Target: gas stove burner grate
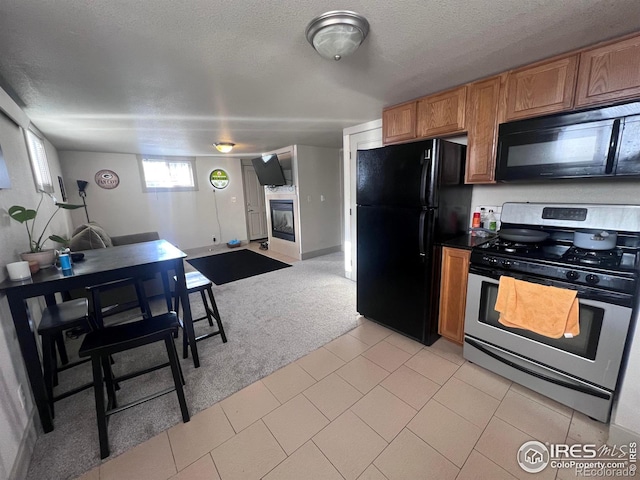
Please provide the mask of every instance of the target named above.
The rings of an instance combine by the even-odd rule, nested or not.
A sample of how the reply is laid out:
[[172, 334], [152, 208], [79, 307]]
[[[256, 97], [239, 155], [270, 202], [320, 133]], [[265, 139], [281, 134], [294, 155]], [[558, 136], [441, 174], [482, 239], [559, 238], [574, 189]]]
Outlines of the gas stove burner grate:
[[573, 246], [564, 254], [563, 259], [568, 262], [577, 264], [581, 264], [604, 267], [616, 267], [620, 265], [623, 253], [620, 248], [616, 248], [609, 250], [588, 250]]
[[499, 240], [490, 246], [498, 252], [515, 253], [526, 254], [538, 251], [541, 246], [537, 243], [524, 243], [511, 241]]

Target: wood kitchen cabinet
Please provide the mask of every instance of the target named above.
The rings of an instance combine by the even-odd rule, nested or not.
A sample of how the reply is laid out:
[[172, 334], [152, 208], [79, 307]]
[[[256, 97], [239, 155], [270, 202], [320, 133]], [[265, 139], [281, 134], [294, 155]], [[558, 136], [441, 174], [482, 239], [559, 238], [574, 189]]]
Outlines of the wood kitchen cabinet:
[[467, 111], [467, 117], [466, 121], [468, 134], [467, 156], [465, 178], [465, 183], [494, 183], [497, 140], [498, 120], [499, 109], [502, 103], [501, 93], [505, 75], [500, 75], [473, 83], [468, 86]]
[[470, 254], [468, 250], [447, 247], [443, 247], [442, 252], [439, 316], [439, 334], [444, 337], [459, 344], [463, 344], [467, 285]]
[[505, 120], [510, 121], [530, 117], [543, 115], [570, 110], [573, 105], [578, 59], [578, 54], [537, 64], [510, 71], [507, 76], [506, 83], [506, 105]]
[[388, 108], [383, 111], [383, 143], [389, 144], [460, 133], [466, 131], [468, 135], [465, 184], [494, 183], [498, 127], [499, 123], [567, 111], [583, 109], [593, 105], [613, 104], [626, 101], [640, 100], [640, 33], [597, 46], [581, 49], [506, 72], [499, 75]]
[[383, 116], [382, 120], [383, 126], [383, 144], [389, 144], [409, 140], [416, 138], [416, 110], [417, 102], [414, 101], [387, 108], [383, 110]]
[[427, 96], [417, 101], [417, 126], [416, 137], [430, 138], [436, 136], [464, 131], [465, 127], [465, 118], [467, 87], [463, 86], [434, 95]]
[[580, 55], [580, 63], [578, 74], [575, 105], [580, 107], [604, 103], [610, 103], [640, 97], [640, 35], [631, 38], [584, 51]]

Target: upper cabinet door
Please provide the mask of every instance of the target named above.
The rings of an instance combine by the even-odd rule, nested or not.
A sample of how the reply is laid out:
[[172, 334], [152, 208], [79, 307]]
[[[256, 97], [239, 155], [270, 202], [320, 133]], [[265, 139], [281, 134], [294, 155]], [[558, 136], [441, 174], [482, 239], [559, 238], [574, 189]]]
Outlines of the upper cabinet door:
[[383, 144], [389, 144], [414, 139], [416, 136], [416, 102], [414, 101], [391, 107], [383, 110]]
[[640, 35], [623, 41], [581, 52], [576, 95], [576, 107], [604, 103], [611, 103], [622, 100], [640, 97]]
[[467, 120], [468, 139], [465, 183], [494, 183], [499, 108], [501, 101], [501, 89], [504, 76], [500, 75], [485, 80], [479, 81], [469, 85], [468, 95]]
[[514, 70], [508, 73], [507, 80], [507, 89], [506, 120], [513, 120], [570, 110], [573, 104], [578, 55], [568, 57]]
[[417, 101], [417, 136], [427, 138], [445, 134], [460, 132], [465, 130], [465, 112], [467, 86], [462, 86], [439, 94], [428, 96]]

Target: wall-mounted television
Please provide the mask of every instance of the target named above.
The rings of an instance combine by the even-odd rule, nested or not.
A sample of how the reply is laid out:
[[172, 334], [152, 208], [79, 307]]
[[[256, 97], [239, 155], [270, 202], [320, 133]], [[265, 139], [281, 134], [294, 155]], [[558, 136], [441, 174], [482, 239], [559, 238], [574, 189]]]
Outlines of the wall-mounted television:
[[281, 186], [286, 185], [286, 181], [284, 175], [281, 165], [276, 154], [263, 155], [265, 156], [252, 159], [253, 166], [260, 185], [267, 186]]

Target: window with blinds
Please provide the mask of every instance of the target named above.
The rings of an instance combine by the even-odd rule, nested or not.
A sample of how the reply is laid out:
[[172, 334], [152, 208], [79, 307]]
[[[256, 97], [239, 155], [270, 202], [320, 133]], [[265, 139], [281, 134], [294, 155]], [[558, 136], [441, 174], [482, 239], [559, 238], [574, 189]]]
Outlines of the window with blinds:
[[38, 191], [43, 191], [47, 193], [53, 193], [54, 189], [45, 148], [44, 141], [33, 132], [29, 130], [25, 130], [25, 136], [36, 187]]
[[163, 157], [139, 156], [140, 166], [143, 182], [143, 191], [147, 192], [166, 191], [193, 191], [197, 190], [195, 162], [195, 158], [179, 157]]

